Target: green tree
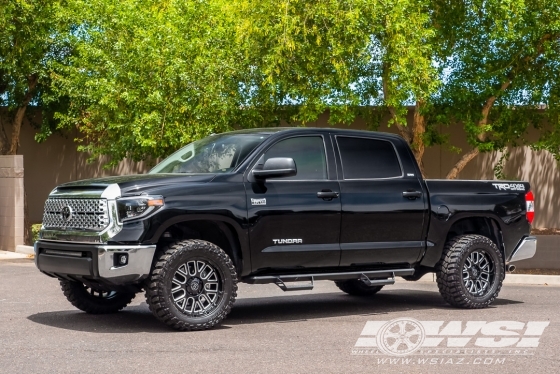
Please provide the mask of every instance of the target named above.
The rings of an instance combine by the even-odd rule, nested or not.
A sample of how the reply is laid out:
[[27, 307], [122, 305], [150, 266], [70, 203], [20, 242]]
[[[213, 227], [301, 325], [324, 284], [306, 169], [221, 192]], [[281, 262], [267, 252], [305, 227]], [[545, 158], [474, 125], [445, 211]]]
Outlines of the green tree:
[[[112, 165], [127, 156], [137, 161], [148, 156], [161, 157], [188, 142], [211, 133], [243, 127], [276, 125], [283, 122], [307, 124], [326, 111], [330, 113], [329, 123], [351, 123], [358, 115], [371, 117], [374, 128], [386, 117], [409, 143], [421, 168], [425, 148], [447, 141], [438, 131], [439, 124], [463, 123], [473, 150], [465, 154], [447, 177], [453, 178], [478, 153], [523, 143], [527, 128], [542, 123], [540, 116], [547, 116], [549, 127], [541, 130], [547, 135], [532, 146], [558, 153], [560, 133], [557, 129], [558, 73], [558, 3], [545, 1], [415, 0], [227, 1], [223, 0], [183, 1], [126, 0], [116, 3], [105, 0], [73, 0], [67, 9], [75, 25], [65, 38], [73, 47], [70, 59], [54, 65], [54, 95], [41, 99], [47, 104], [67, 99], [69, 106], [54, 115], [61, 128], [78, 127], [80, 150], [89, 152], [94, 160], [100, 155], [110, 155]], [[534, 111], [536, 104], [549, 105], [545, 112]], [[52, 128], [44, 126], [41, 139], [50, 134]], [[409, 124], [406, 115], [411, 105], [414, 115]]]
[[[441, 114], [450, 122], [461, 121], [464, 125], [468, 142], [472, 147], [447, 174], [447, 178], [456, 178], [466, 165], [480, 153], [528, 144], [538, 149], [548, 149], [559, 159], [558, 137], [559, 129], [558, 112], [560, 108], [558, 99], [560, 91], [560, 3], [556, 0], [549, 1], [535, 0], [528, 2], [520, 0], [494, 1], [467, 0], [463, 1], [443, 1], [438, 5], [445, 11], [439, 19], [439, 31], [446, 42], [447, 56], [446, 68], [449, 73], [438, 101], [444, 109]], [[542, 137], [536, 142], [528, 141], [527, 132], [530, 127], [538, 129]], [[546, 110], [537, 110], [545, 104]], [[548, 126], [542, 127], [544, 121]]]
[[[77, 27], [67, 36], [75, 47], [69, 63], [57, 65], [58, 76], [55, 81], [55, 89], [60, 97], [68, 97], [70, 105], [67, 110], [56, 113], [61, 128], [77, 128], [79, 132], [79, 149], [88, 152], [94, 160], [100, 155], [109, 155], [111, 166], [126, 157], [136, 160], [163, 156], [191, 141], [210, 134], [234, 129], [239, 124], [250, 127], [255, 123], [254, 112], [246, 109], [243, 93], [247, 90], [240, 79], [250, 73], [242, 62], [243, 58], [235, 48], [234, 20], [227, 10], [228, 1], [178, 1], [126, 0], [118, 2], [103, 0], [89, 1], [74, 1], [69, 10]], [[50, 134], [49, 128], [44, 128], [42, 139]]]
[[[274, 108], [275, 104], [296, 104], [290, 113], [282, 113], [281, 119], [306, 123], [316, 120], [318, 116], [328, 110], [330, 123], [351, 123], [357, 115], [363, 115], [366, 107], [381, 106], [389, 116], [389, 125], [395, 125], [412, 147], [415, 156], [421, 165], [426, 143], [432, 144], [425, 132], [433, 131], [424, 116], [430, 105], [430, 100], [439, 85], [438, 68], [433, 64], [435, 35], [431, 20], [429, 2], [422, 0], [394, 1], [390, 0], [364, 1], [359, 0], [339, 1], [332, 0], [316, 1], [252, 1], [238, 2], [237, 11], [239, 22], [237, 33], [249, 65], [255, 67], [254, 79], [250, 84], [254, 89], [252, 99], [255, 107]], [[415, 113], [411, 126], [407, 126], [407, 106], [414, 103]], [[384, 113], [377, 110], [374, 120], [377, 124]]]
[[[35, 105], [48, 111], [47, 107], [43, 103], [43, 97], [47, 95], [51, 84], [52, 62], [65, 59], [70, 52], [69, 42], [60, 37], [66, 28], [66, 23], [63, 9], [59, 1], [45, 0], [28, 1], [0, 0], [0, 107], [8, 109], [0, 111], [0, 154], [7, 155], [13, 155], [17, 154], [21, 129], [29, 105]], [[45, 120], [49, 119], [49, 115], [45, 115]]]
[[[441, 83], [440, 72], [435, 63], [436, 56], [438, 56], [439, 35], [434, 28], [430, 2], [422, 0], [411, 0], [407, 1], [381, 1], [381, 22], [382, 28], [373, 34], [374, 48], [382, 52], [370, 70], [375, 74], [369, 76], [367, 81], [381, 82], [382, 100], [375, 100], [375, 84], [366, 91], [372, 95], [369, 99], [366, 95], [364, 102], [371, 101], [387, 109], [390, 115], [389, 125], [395, 124], [403, 138], [408, 142], [423, 174], [424, 174], [423, 159], [425, 148], [443, 141], [437, 132], [437, 128], [427, 117], [433, 110], [432, 101]], [[407, 123], [408, 103], [413, 105], [413, 117], [411, 123]]]
[[[58, 65], [55, 87], [59, 96], [68, 98], [71, 105], [55, 115], [62, 128], [78, 127], [80, 150], [90, 152], [92, 160], [101, 155], [110, 155], [112, 164], [126, 157], [139, 160], [149, 156], [163, 156], [185, 143], [213, 132], [220, 132], [240, 127], [277, 125], [283, 121], [308, 124], [329, 109], [331, 123], [349, 123], [368, 106], [381, 105], [391, 114], [390, 125], [395, 124], [412, 146], [419, 162], [423, 156], [425, 126], [422, 113], [432, 92], [437, 88], [438, 76], [432, 62], [429, 10], [424, 0], [390, 1], [349, 0], [345, 1], [233, 1], [208, 0], [203, 2], [128, 0], [117, 3], [101, 0], [84, 2], [76, 0], [69, 9], [76, 26], [67, 37], [75, 47], [68, 63]], [[416, 102], [417, 114], [413, 127], [406, 127], [407, 102]], [[45, 127], [42, 138], [50, 134], [50, 127]]]

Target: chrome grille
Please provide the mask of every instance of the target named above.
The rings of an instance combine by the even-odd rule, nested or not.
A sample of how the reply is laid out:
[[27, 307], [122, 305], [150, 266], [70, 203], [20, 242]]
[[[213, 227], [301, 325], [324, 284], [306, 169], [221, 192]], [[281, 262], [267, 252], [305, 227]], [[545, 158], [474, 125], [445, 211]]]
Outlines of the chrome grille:
[[[107, 199], [76, 199], [54, 198], [49, 198], [45, 204], [43, 220], [43, 226], [46, 228], [57, 228], [72, 229], [101, 231], [109, 225], [109, 219]], [[63, 216], [63, 209], [66, 207], [70, 208], [71, 214], [69, 219]]]

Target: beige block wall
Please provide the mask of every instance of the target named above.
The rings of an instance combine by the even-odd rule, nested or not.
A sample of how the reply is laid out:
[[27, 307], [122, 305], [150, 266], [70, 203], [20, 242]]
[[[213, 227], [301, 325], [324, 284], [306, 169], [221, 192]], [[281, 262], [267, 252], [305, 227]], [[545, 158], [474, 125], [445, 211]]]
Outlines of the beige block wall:
[[14, 251], [16, 246], [24, 243], [24, 169], [23, 156], [18, 155], [16, 156], [0, 156], [0, 250], [7, 250]]
[[[24, 164], [26, 172], [25, 185], [27, 193], [29, 217], [32, 223], [41, 221], [44, 202], [51, 190], [57, 185], [65, 182], [102, 176], [146, 173], [151, 167], [145, 162], [136, 163], [129, 160], [122, 161], [116, 168], [107, 170], [102, 168], [103, 160], [90, 164], [86, 163], [87, 155], [77, 151], [73, 140], [75, 133], [66, 136], [54, 135], [41, 145], [34, 141], [35, 130], [26, 122], [22, 130], [19, 153], [25, 155]], [[522, 147], [513, 150], [505, 168], [505, 173], [510, 179], [530, 181], [536, 197], [536, 211], [534, 227], [560, 228], [560, 200], [557, 195], [560, 190], [560, 170], [554, 159], [546, 152], [536, 152], [527, 147]], [[443, 178], [462, 155], [450, 151], [448, 146], [436, 146], [427, 149], [424, 158], [425, 173], [428, 178]], [[489, 153], [480, 155], [468, 164], [458, 178], [462, 179], [494, 179], [493, 168], [501, 156], [497, 153]], [[449, 134], [450, 144], [460, 148], [465, 152], [470, 149], [465, 139], [465, 135], [461, 126], [451, 126], [440, 129]], [[359, 118], [351, 125], [337, 125], [333, 127], [367, 130], [366, 122]], [[307, 125], [311, 127], [331, 127], [328, 123], [328, 113], [324, 113], [316, 122]], [[387, 128], [387, 121], [383, 120], [378, 131], [397, 133], [395, 126]]]
[[24, 156], [24, 166], [26, 171], [25, 180], [25, 187], [27, 194], [28, 213], [30, 223], [40, 223], [42, 219], [45, 200], [54, 187], [60, 184], [72, 181], [106, 176], [145, 173], [151, 168], [147, 163], [124, 160], [115, 168], [103, 169], [103, 159], [93, 163], [87, 163], [87, 154], [78, 151], [74, 142], [75, 132], [64, 136], [58, 135], [51, 136], [44, 143], [37, 143], [34, 139], [36, 131], [26, 120], [22, 128], [18, 153]]

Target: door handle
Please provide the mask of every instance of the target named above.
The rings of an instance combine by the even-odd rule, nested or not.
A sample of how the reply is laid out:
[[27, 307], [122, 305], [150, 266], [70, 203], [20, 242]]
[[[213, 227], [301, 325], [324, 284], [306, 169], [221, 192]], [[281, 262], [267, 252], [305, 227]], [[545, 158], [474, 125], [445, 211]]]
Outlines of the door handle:
[[317, 197], [320, 198], [325, 199], [329, 199], [338, 198], [339, 196], [339, 192], [334, 192], [330, 190], [322, 190], [324, 191], [317, 192]]
[[422, 192], [418, 191], [406, 191], [402, 193], [403, 197], [405, 197], [411, 200], [412, 200], [423, 197], [422, 196]]

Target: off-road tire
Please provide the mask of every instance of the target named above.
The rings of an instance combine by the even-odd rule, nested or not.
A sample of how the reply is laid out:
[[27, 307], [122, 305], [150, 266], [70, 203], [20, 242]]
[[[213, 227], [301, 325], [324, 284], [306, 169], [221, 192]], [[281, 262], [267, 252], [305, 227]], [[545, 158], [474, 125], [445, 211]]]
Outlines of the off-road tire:
[[341, 290], [346, 293], [350, 295], [357, 296], [371, 296], [375, 294], [381, 290], [384, 286], [368, 286], [362, 281], [358, 279], [350, 279], [352, 280], [335, 281], [336, 286]]
[[[472, 234], [454, 237], [446, 245], [442, 254], [442, 258], [436, 266], [436, 270], [437, 282], [440, 293], [447, 303], [456, 307], [472, 309], [486, 308], [497, 298], [502, 286], [503, 281], [505, 274], [503, 255], [494, 242], [485, 236]], [[483, 295], [477, 296], [471, 293], [467, 288], [464, 278], [464, 266], [469, 256], [476, 251], [482, 251], [488, 255], [488, 259], [493, 262], [494, 274], [492, 279]]]
[[77, 282], [66, 280], [60, 280], [61, 287], [64, 294], [70, 303], [77, 308], [89, 314], [107, 314], [117, 312], [127, 306], [135, 297], [135, 293], [131, 292], [105, 292], [93, 290], [97, 295], [92, 294], [92, 290], [92, 289], [79, 282]]
[[[155, 317], [173, 329], [184, 331], [209, 329], [220, 323], [230, 312], [237, 295], [237, 275], [234, 264], [228, 255], [219, 247], [209, 242], [201, 240], [182, 240], [169, 245], [162, 250], [146, 282], [146, 298], [148, 306]], [[200, 316], [191, 316], [180, 310], [173, 300], [172, 287], [180, 267], [196, 260], [203, 261], [212, 265], [219, 274], [219, 283], [221, 287], [220, 297], [214, 308], [208, 315]]]

